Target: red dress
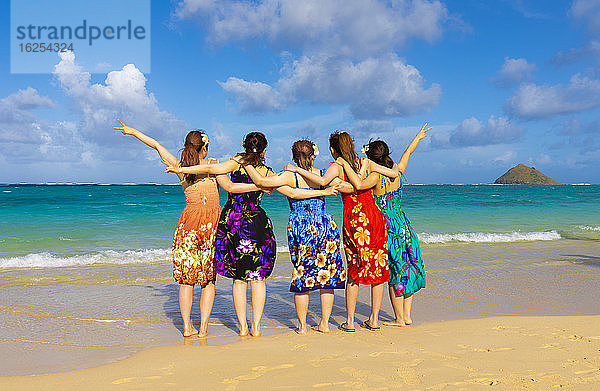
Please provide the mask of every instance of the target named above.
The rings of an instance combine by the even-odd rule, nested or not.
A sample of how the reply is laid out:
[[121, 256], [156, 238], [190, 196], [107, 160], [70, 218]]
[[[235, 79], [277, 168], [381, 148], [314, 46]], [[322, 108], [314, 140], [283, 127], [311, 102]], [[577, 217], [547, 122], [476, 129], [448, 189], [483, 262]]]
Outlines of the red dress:
[[343, 223], [344, 227], [343, 240], [347, 263], [348, 274], [356, 283], [365, 284], [377, 284], [389, 281], [388, 253], [387, 232], [384, 217], [373, 198], [372, 189], [348, 193], [342, 193], [343, 207]]

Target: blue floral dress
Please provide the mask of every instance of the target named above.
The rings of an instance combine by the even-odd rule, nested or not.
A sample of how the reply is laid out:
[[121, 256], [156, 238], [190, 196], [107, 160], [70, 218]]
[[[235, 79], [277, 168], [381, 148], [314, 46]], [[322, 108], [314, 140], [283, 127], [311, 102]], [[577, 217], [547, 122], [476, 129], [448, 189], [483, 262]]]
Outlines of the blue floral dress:
[[[394, 289], [397, 296], [416, 292], [426, 286], [426, 278], [419, 240], [401, 206], [403, 180], [400, 176], [401, 184], [396, 191], [388, 192], [384, 195], [374, 196], [375, 201], [382, 212], [386, 222], [388, 242], [390, 279], [389, 283]], [[383, 186], [386, 187], [386, 180], [381, 176]]]
[[[215, 250], [216, 272], [225, 277], [242, 280], [265, 280], [271, 273], [275, 264], [276, 252], [276, 244], [271, 221], [260, 205], [263, 194], [260, 190], [252, 192], [236, 194], [230, 192], [228, 200], [222, 210], [217, 227], [215, 243]], [[253, 183], [247, 173], [240, 168], [230, 174], [233, 183]]]
[[[290, 292], [306, 292], [318, 289], [341, 289], [345, 287], [346, 274], [340, 251], [340, 233], [334, 219], [325, 211], [325, 200], [321, 197], [305, 199], [296, 199], [288, 198], [290, 206], [290, 217], [287, 232], [290, 256], [294, 269], [290, 288]], [[296, 176], [296, 189], [299, 183]]]

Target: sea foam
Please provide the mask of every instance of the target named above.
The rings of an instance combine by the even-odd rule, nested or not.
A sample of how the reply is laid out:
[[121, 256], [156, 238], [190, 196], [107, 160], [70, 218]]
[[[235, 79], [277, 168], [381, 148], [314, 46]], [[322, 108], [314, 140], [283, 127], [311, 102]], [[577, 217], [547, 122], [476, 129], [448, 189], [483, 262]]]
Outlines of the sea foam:
[[425, 243], [469, 242], [477, 243], [494, 242], [504, 242], [556, 240], [561, 239], [561, 235], [557, 231], [553, 230], [552, 231], [534, 232], [521, 232], [519, 231], [507, 233], [470, 232], [450, 233], [423, 233], [419, 234], [419, 239]]
[[110, 250], [89, 254], [70, 256], [60, 256], [46, 252], [29, 254], [24, 256], [5, 258], [0, 258], [0, 268], [37, 267], [60, 267], [99, 264], [118, 264], [149, 263], [163, 261], [170, 261], [171, 257], [171, 249], [143, 249], [141, 250], [136, 250], [116, 251]]

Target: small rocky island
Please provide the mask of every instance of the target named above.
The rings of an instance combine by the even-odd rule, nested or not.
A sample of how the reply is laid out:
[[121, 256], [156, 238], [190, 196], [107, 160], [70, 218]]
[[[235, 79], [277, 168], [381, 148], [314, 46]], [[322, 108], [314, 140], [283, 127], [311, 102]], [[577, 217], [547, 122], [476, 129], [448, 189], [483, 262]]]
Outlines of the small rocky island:
[[509, 170], [494, 182], [496, 184], [530, 184], [553, 185], [560, 185], [560, 183], [542, 173], [533, 167], [529, 167], [523, 164], [519, 164]]

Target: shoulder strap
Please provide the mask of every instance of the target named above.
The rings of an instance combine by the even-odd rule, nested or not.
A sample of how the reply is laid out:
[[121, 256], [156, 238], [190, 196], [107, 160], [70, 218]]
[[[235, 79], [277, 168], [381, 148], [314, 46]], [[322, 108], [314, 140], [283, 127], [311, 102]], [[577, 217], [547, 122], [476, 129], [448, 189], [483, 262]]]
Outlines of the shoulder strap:
[[[319, 174], [322, 178], [323, 174], [322, 169], [319, 169]], [[319, 186], [320, 191], [321, 190], [324, 189], [324, 186]]]
[[297, 189], [298, 187], [298, 179], [297, 175], [299, 174], [295, 173], [294, 172], [295, 186]]
[[387, 193], [387, 179], [384, 175], [380, 174], [379, 174], [382, 184], [383, 189], [384, 187], [384, 192]]

